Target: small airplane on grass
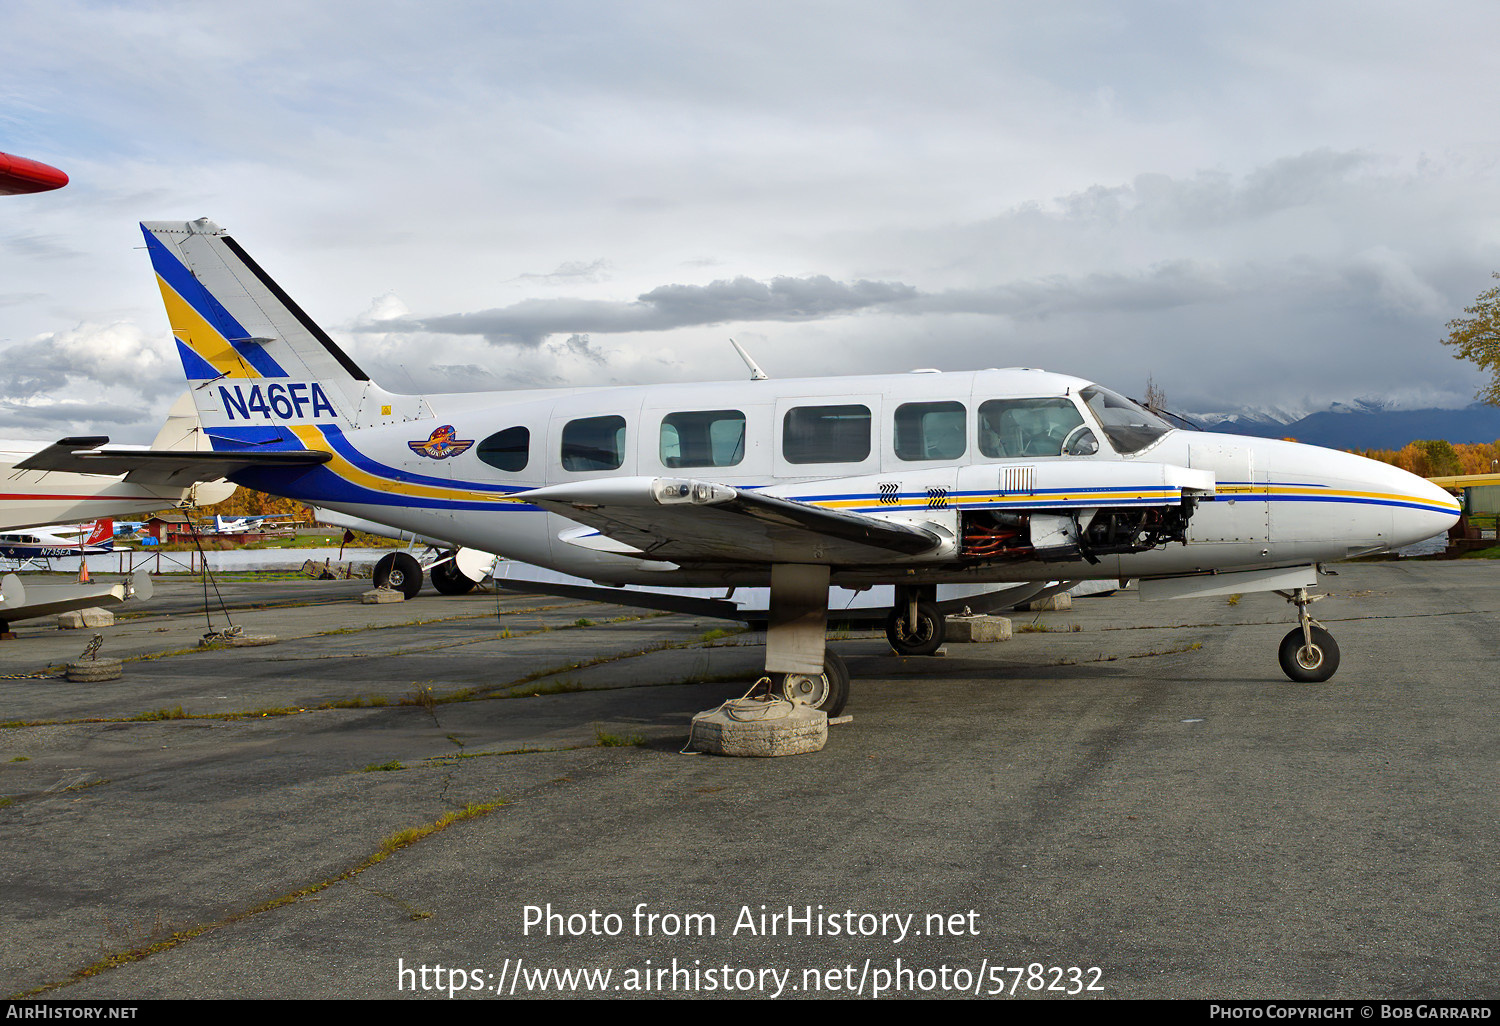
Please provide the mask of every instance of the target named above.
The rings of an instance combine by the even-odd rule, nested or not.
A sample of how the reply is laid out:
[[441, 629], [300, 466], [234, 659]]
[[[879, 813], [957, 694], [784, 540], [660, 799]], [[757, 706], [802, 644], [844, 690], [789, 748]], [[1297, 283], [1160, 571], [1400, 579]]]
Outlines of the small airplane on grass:
[[237, 517], [231, 516], [215, 515], [199, 532], [205, 534], [237, 534], [279, 530], [291, 527], [300, 522], [299, 518], [289, 515], [260, 515]]
[[1443, 532], [1457, 517], [1450, 495], [1405, 471], [1350, 454], [1282, 441], [1180, 430], [1109, 389], [1084, 379], [1027, 368], [792, 379], [422, 395], [393, 394], [377, 385], [222, 228], [204, 219], [142, 225], [190, 390], [213, 452], [144, 453], [103, 447], [107, 439], [63, 439], [44, 457], [48, 466], [134, 475], [149, 468], [186, 476], [211, 470], [246, 486], [614, 587], [769, 588], [766, 671], [781, 693], [836, 713], [846, 701], [850, 678], [841, 658], [825, 646], [830, 587], [895, 589], [887, 631], [899, 651], [926, 651], [943, 638], [937, 586], [1139, 579], [1143, 599], [1276, 590], [1296, 605], [1298, 624], [1278, 646], [1281, 668], [1293, 680], [1326, 680], [1339, 664], [1338, 646], [1309, 613], [1320, 563], [1385, 551]]
[[41, 564], [44, 568], [50, 559], [104, 554], [114, 550], [114, 525], [111, 519], [106, 518], [84, 524], [55, 526], [49, 529], [35, 528], [25, 531], [0, 531], [0, 557], [17, 562]]

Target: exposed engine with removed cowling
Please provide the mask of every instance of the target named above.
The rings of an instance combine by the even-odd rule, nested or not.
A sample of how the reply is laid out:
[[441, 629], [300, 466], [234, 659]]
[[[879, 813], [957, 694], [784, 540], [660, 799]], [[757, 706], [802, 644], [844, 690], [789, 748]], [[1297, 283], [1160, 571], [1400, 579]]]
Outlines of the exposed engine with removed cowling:
[[1080, 558], [1096, 564], [1100, 556], [1144, 552], [1172, 542], [1186, 543], [1186, 531], [1197, 502], [1197, 495], [1184, 494], [1179, 505], [1111, 509], [1041, 510], [1019, 513], [987, 510], [965, 511], [960, 515], [961, 558], [967, 561], [990, 562], [1015, 560], [1068, 561]]

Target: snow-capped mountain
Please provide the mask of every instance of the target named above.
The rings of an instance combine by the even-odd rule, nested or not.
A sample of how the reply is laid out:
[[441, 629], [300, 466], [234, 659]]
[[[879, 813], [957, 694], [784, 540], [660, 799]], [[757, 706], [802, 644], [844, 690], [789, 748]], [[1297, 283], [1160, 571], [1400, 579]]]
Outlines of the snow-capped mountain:
[[1494, 442], [1500, 438], [1500, 407], [1476, 403], [1457, 408], [1411, 405], [1389, 397], [1364, 397], [1309, 406], [1250, 406], [1215, 412], [1183, 414], [1207, 430], [1267, 437], [1290, 437], [1306, 443], [1346, 449], [1399, 449], [1414, 440], [1442, 439], [1456, 443]]

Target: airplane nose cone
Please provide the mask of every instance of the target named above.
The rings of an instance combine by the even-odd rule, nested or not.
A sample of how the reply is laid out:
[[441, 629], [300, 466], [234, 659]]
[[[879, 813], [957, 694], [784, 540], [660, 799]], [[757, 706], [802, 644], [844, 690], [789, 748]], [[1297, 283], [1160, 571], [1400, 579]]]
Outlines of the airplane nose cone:
[[1446, 532], [1457, 522], [1460, 510], [1459, 502], [1446, 491], [1420, 477], [1394, 467], [1386, 467], [1386, 479], [1381, 482], [1382, 488], [1391, 494], [1393, 549], [1412, 544]]

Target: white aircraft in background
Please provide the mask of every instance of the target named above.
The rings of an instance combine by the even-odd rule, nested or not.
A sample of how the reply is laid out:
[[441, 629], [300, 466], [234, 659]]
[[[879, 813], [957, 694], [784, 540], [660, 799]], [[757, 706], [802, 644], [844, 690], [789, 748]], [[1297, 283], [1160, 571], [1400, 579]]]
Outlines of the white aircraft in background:
[[[48, 557], [79, 555], [78, 536], [44, 528], [91, 518], [138, 515], [164, 509], [220, 502], [232, 495], [235, 486], [223, 480], [167, 480], [160, 475], [129, 481], [108, 471], [80, 473], [34, 466], [32, 462], [56, 447], [42, 442], [0, 442], [0, 533], [0, 554], [22, 561], [38, 557], [31, 549], [46, 550]], [[0, 636], [8, 633], [11, 622], [124, 601], [128, 598], [147, 599], [151, 593], [149, 581], [142, 572], [125, 581], [67, 583], [7, 574], [0, 586]], [[198, 425], [192, 401], [184, 395], [174, 406], [150, 449], [162, 453], [180, 453], [209, 445]], [[112, 549], [113, 534], [98, 526], [86, 541], [85, 555]], [[39, 543], [25, 543], [27, 537], [41, 539]]]
[[782, 692], [836, 713], [848, 695], [848, 670], [824, 644], [830, 587], [894, 586], [893, 633], [916, 646], [941, 635], [942, 621], [932, 603], [937, 585], [1139, 578], [1143, 598], [1276, 590], [1296, 603], [1299, 623], [1281, 642], [1280, 664], [1294, 680], [1326, 680], [1338, 665], [1337, 645], [1307, 613], [1319, 563], [1392, 549], [1443, 532], [1459, 510], [1449, 494], [1397, 468], [1344, 453], [1289, 442], [1179, 430], [1095, 382], [1031, 369], [421, 395], [392, 394], [376, 385], [220, 227], [205, 219], [142, 225], [174, 336], [213, 454], [130, 453], [102, 448], [101, 440], [65, 440], [50, 449], [49, 466], [134, 473], [151, 465], [189, 475], [200, 462], [240, 484], [608, 585], [770, 588], [765, 668]]
[[262, 515], [238, 517], [215, 515], [211, 523], [203, 533], [210, 534], [232, 534], [274, 530], [284, 527], [289, 527], [299, 522], [297, 517], [289, 515]]

